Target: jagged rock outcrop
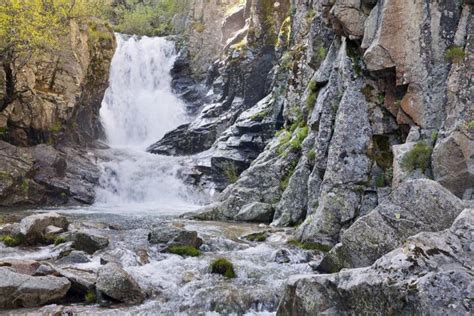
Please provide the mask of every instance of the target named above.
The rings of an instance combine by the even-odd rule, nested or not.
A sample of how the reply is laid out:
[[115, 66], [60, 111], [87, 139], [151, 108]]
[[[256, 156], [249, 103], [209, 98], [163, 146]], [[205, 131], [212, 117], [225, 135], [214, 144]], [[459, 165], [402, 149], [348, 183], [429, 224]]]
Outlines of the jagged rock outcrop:
[[276, 315], [362, 314], [384, 315], [388, 313], [403, 314], [425, 314], [468, 315], [473, 308], [471, 299], [474, 281], [471, 264], [474, 258], [471, 245], [474, 222], [474, 209], [466, 209], [456, 219], [450, 229], [441, 232], [421, 233], [412, 237], [401, 246], [376, 261], [372, 266], [364, 268], [344, 270], [336, 274], [297, 276], [290, 278]]
[[[325, 257], [320, 265], [320, 269], [327, 272], [337, 271], [344, 267], [349, 268], [360, 267], [369, 265], [386, 253], [399, 246], [409, 237], [421, 232], [439, 231], [448, 228], [464, 207], [463, 202], [435, 181], [419, 179], [405, 182], [397, 187], [387, 199], [368, 214], [361, 217], [342, 234], [340, 244], [336, 245]], [[319, 230], [306, 235], [313, 236], [318, 236]]]
[[[209, 72], [208, 82], [210, 90], [207, 96], [211, 101], [204, 105], [197, 116], [191, 123], [181, 126], [165, 135], [162, 139], [149, 147], [148, 152], [169, 155], [191, 155], [211, 149], [210, 154], [199, 162], [193, 174], [193, 181], [200, 185], [214, 183], [219, 191], [231, 182], [226, 174], [230, 172], [239, 175], [263, 150], [268, 141], [273, 135], [275, 127], [279, 125], [280, 110], [275, 110], [274, 103], [281, 105], [274, 88], [272, 96], [267, 96], [272, 90], [272, 79], [279, 74], [272, 72], [277, 59], [275, 47], [284, 45], [286, 38], [279, 39], [280, 30], [285, 24], [289, 8], [289, 0], [277, 2], [264, 0], [247, 2], [245, 7], [240, 8], [223, 23], [223, 41], [227, 42], [224, 56], [213, 64]], [[231, 37], [231, 25], [238, 27], [236, 37]], [[230, 36], [227, 40], [224, 36]]]
[[30, 146], [44, 143], [55, 144], [59, 142], [70, 141], [86, 142], [97, 139], [102, 133], [99, 118], [99, 111], [104, 93], [108, 85], [108, 75], [111, 61], [115, 48], [115, 40], [111, 29], [102, 23], [93, 21], [79, 25], [72, 20], [68, 34], [61, 42], [61, 48], [57, 51], [32, 57], [20, 71], [16, 73], [15, 90], [19, 94], [0, 114], [0, 139], [19, 146]]
[[0, 140], [0, 206], [25, 205], [53, 205], [69, 203], [84, 203], [89, 204], [94, 201], [95, 187], [98, 183], [100, 174], [99, 168], [95, 164], [96, 160], [93, 155], [89, 155], [78, 149], [63, 147], [56, 149], [52, 146], [43, 144], [32, 147], [18, 147]]
[[[94, 186], [98, 183], [99, 171], [95, 164], [95, 158], [80, 147], [90, 144], [103, 135], [98, 113], [107, 84], [110, 64], [115, 48], [115, 38], [109, 26], [97, 21], [81, 24], [71, 21], [69, 35], [62, 39], [60, 48], [54, 52], [33, 56], [20, 71], [15, 72], [16, 81], [14, 86], [17, 96], [0, 114], [0, 192], [0, 206], [23, 205], [52, 205], [70, 203], [92, 203], [94, 199]], [[4, 90], [6, 83], [0, 72], [0, 91]]]
[[[337, 1], [291, 2], [291, 14], [281, 25], [278, 39], [285, 43], [274, 46], [278, 63], [273, 69], [272, 90], [266, 98], [238, 116], [233, 126], [225, 131], [212, 130], [212, 138], [216, 139], [206, 157], [211, 157], [198, 171], [206, 173], [221, 169], [221, 177], [194, 175], [194, 184], [203, 184], [195, 178], [218, 183], [217, 188], [230, 184], [217, 198], [216, 202], [204, 208], [197, 218], [232, 219], [253, 203], [271, 204], [275, 211], [272, 225], [289, 226], [303, 223], [296, 232], [300, 240], [332, 247], [340, 242], [342, 234], [360, 217], [368, 214], [388, 197], [392, 190], [410, 180], [433, 178], [460, 197], [472, 199], [472, 111], [468, 106], [471, 97], [468, 92], [472, 70], [470, 35], [471, 6], [421, 1], [406, 6], [388, 1]], [[243, 142], [238, 128], [248, 112], [260, 107], [267, 98], [274, 99], [265, 108], [262, 120], [275, 122], [265, 132], [283, 125], [283, 134], [273, 139], [259, 156], [252, 155], [242, 162], [250, 143]], [[216, 162], [230, 159], [235, 167], [227, 170]], [[219, 79], [214, 81], [214, 93], [227, 81]], [[234, 176], [242, 173], [239, 178], [224, 183], [226, 173]], [[406, 28], [394, 37], [394, 28], [407, 24]], [[256, 23], [260, 20], [251, 14], [250, 23]], [[248, 55], [239, 55], [243, 64]], [[229, 112], [219, 110], [220, 117]], [[259, 130], [251, 138], [263, 134]], [[225, 157], [216, 160], [223, 151]]]

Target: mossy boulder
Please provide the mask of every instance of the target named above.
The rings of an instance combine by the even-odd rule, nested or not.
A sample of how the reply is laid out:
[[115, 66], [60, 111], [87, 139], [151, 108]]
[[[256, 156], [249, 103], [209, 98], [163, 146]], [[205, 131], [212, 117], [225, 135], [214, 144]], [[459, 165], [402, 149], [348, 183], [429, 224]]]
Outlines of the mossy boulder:
[[233, 264], [227, 259], [225, 258], [218, 258], [212, 262], [210, 266], [211, 270], [211, 273], [215, 274], [219, 274], [222, 275], [227, 278], [234, 278], [237, 276], [236, 275]]
[[201, 252], [196, 248], [192, 246], [188, 246], [176, 245], [168, 248], [167, 251], [170, 253], [175, 254], [186, 257], [186, 256], [195, 257], [200, 256], [201, 254]]

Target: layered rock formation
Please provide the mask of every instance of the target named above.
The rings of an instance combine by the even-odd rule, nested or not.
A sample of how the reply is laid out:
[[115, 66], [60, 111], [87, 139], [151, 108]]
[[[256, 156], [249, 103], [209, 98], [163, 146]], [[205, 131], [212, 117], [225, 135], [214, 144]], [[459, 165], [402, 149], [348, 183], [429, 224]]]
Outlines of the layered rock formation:
[[[373, 266], [359, 270], [347, 270], [336, 275], [306, 278], [289, 283], [285, 302], [281, 303], [280, 314], [346, 313], [352, 311], [346, 301], [354, 302], [354, 311], [365, 312], [356, 301], [368, 302], [373, 313], [382, 313], [383, 307], [410, 313], [439, 308], [447, 313], [452, 310], [460, 314], [471, 309], [464, 294], [469, 292], [469, 268], [460, 264], [454, 273], [461, 283], [452, 291], [463, 296], [452, 307], [444, 300], [436, 301], [438, 288], [449, 288], [447, 280], [428, 286], [429, 280], [414, 280], [423, 284], [421, 290], [415, 291], [412, 302], [401, 307], [394, 302], [410, 285], [404, 278], [414, 273], [408, 265], [416, 261], [415, 270], [422, 274], [441, 261], [469, 260], [470, 252], [459, 250], [465, 242], [460, 236], [455, 254], [429, 249], [403, 254], [402, 263], [395, 263], [405, 250], [393, 250], [414, 239], [425, 247], [438, 235], [440, 246], [459, 231], [458, 224], [472, 219], [472, 212], [465, 210], [449, 232], [438, 232], [450, 227], [463, 208], [472, 203], [474, 182], [473, 174], [474, 118], [472, 103], [472, 3], [466, 2], [424, 0], [408, 2], [383, 0], [285, 1], [248, 0], [242, 10], [245, 23], [227, 43], [222, 54], [207, 74], [208, 100], [192, 122], [170, 133], [149, 148], [151, 152], [173, 155], [195, 155], [196, 167], [188, 173], [190, 182], [222, 191], [213, 203], [192, 216], [201, 219], [270, 222], [275, 226], [297, 226], [296, 239], [320, 249], [332, 249], [317, 268], [322, 271], [333, 272], [346, 268]], [[387, 292], [380, 270], [397, 288], [382, 300], [380, 292]], [[228, 25], [240, 25], [241, 12], [229, 17]], [[363, 278], [368, 278], [375, 290], [365, 290]], [[463, 236], [472, 233], [472, 226], [464, 227]], [[223, 36], [228, 36], [225, 22], [221, 31]], [[428, 306], [432, 298], [437, 304]]]
[[[246, 23], [230, 42], [209, 74], [211, 102], [205, 105], [194, 121], [170, 133], [149, 149], [152, 153], [186, 155], [207, 151], [200, 155], [195, 170], [190, 172], [191, 182], [224, 190], [213, 205], [205, 208], [198, 218], [255, 220], [246, 216], [235, 217], [242, 211], [259, 202], [262, 212], [251, 211], [257, 217], [274, 209], [273, 226], [289, 226], [302, 223], [298, 230], [299, 239], [331, 247], [340, 242], [342, 233], [360, 217], [367, 214], [385, 200], [393, 189], [411, 179], [433, 178], [457, 196], [468, 200], [472, 198], [473, 117], [469, 90], [472, 73], [471, 5], [422, 1], [406, 6], [388, 1], [312, 1], [308, 2], [248, 1], [243, 12]], [[408, 25], [399, 32], [394, 31], [400, 25]]]
[[[31, 57], [23, 67], [14, 70], [14, 90], [16, 95], [0, 114], [0, 156], [0, 206], [32, 204], [37, 205], [61, 204], [73, 201], [90, 204], [94, 198], [94, 185], [98, 182], [99, 171], [95, 164], [94, 157], [78, 147], [90, 144], [102, 135], [99, 112], [103, 96], [108, 84], [108, 76], [110, 64], [115, 48], [115, 39], [111, 29], [101, 22], [93, 21], [79, 25], [72, 20], [67, 37], [61, 40], [61, 48], [57, 51]], [[4, 91], [8, 83], [4, 72], [0, 72], [0, 91]]]

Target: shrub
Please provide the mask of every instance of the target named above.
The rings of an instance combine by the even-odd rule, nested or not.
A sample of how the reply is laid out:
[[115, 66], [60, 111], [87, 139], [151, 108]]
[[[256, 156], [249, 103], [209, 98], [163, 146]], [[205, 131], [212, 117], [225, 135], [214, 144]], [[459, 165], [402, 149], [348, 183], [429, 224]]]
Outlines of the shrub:
[[218, 274], [220, 274], [227, 278], [234, 278], [236, 277], [236, 273], [235, 273], [233, 264], [228, 260], [225, 258], [218, 258], [212, 262], [210, 266], [211, 270], [211, 273]]
[[458, 46], [452, 46], [446, 50], [445, 57], [447, 61], [455, 63], [460, 63], [464, 59], [465, 55], [463, 48]]
[[185, 256], [196, 257], [201, 255], [201, 252], [197, 249], [195, 247], [189, 246], [182, 246], [176, 245], [178, 246], [171, 246], [168, 250], [169, 253], [176, 254], [181, 256]]
[[307, 126], [300, 128], [296, 133], [296, 134], [290, 142], [290, 146], [292, 150], [297, 151], [301, 150], [303, 141], [305, 140], [309, 132], [309, 128]]
[[407, 171], [411, 171], [416, 169], [420, 169], [424, 172], [429, 167], [432, 149], [425, 141], [421, 141], [416, 144], [413, 147], [403, 158], [401, 164], [402, 168]]

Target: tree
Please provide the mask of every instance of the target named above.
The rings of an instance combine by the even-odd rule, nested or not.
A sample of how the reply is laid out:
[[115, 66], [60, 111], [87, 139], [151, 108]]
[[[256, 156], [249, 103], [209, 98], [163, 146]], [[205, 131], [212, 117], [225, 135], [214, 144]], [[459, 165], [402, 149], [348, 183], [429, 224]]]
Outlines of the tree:
[[54, 50], [58, 48], [61, 37], [65, 35], [69, 29], [71, 19], [81, 20], [100, 16], [106, 0], [2, 0], [0, 4], [0, 62], [5, 74], [5, 94], [0, 101], [0, 112], [4, 110], [16, 97], [17, 92], [15, 90], [16, 75], [28, 62], [33, 56], [41, 52]]

